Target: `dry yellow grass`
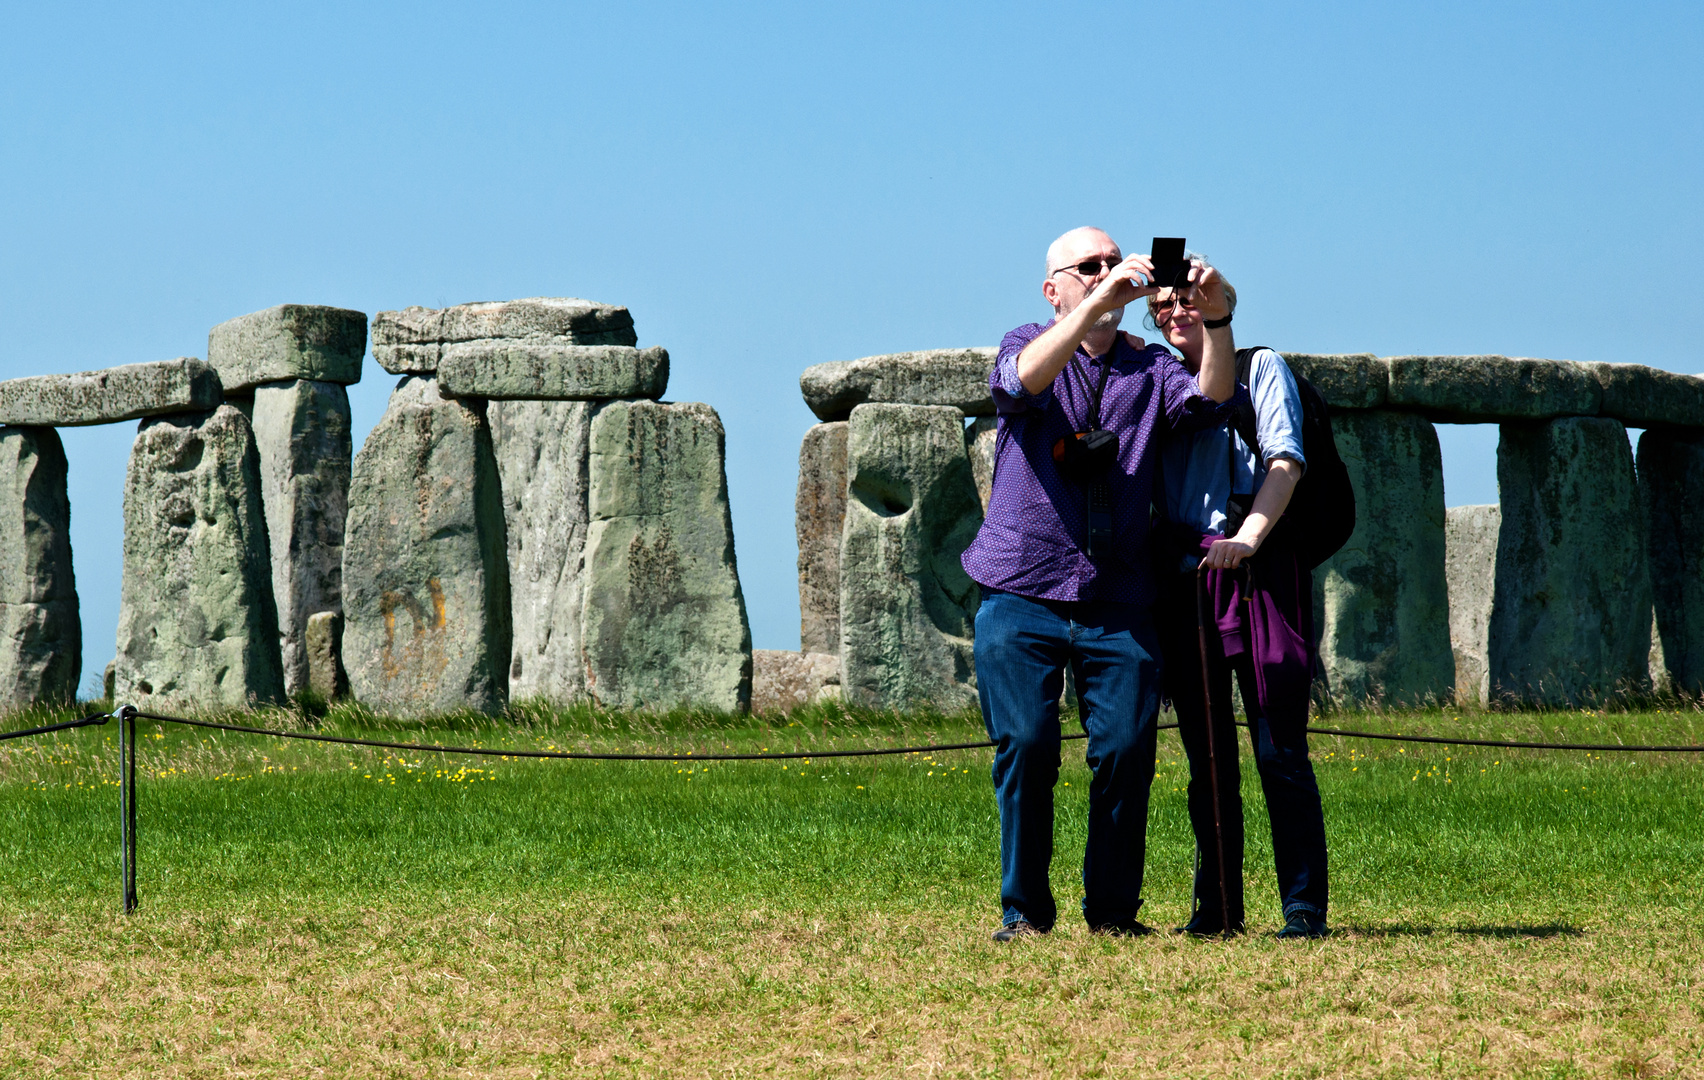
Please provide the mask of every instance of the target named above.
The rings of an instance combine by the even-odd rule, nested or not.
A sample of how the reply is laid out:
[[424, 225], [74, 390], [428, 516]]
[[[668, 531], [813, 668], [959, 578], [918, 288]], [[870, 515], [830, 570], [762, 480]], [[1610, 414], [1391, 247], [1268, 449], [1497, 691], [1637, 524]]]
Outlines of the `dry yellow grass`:
[[20, 1075], [91, 1076], [988, 1076], [1698, 1076], [1704, 1047], [1704, 951], [1697, 927], [1646, 923], [1586, 930], [1439, 925], [1345, 930], [1327, 942], [1294, 945], [1256, 936], [1226, 943], [1161, 937], [1115, 942], [1067, 926], [1048, 938], [1001, 949], [987, 940], [987, 928], [925, 913], [750, 911], [731, 921], [672, 908], [634, 909], [614, 902], [474, 911], [449, 909], [334, 910], [282, 918], [237, 914], [10, 916], [2, 924], [0, 1067]]

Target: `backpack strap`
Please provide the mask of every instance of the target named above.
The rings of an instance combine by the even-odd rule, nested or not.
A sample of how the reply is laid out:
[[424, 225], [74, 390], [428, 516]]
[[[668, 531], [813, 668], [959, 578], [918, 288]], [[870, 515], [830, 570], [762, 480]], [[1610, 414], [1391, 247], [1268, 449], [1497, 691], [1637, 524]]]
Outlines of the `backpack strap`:
[[[1257, 467], [1264, 462], [1257, 433], [1257, 418], [1251, 401], [1238, 406], [1232, 414], [1229, 424], [1255, 454]], [[1236, 351], [1236, 381], [1246, 387], [1252, 367], [1252, 356], [1266, 346], [1253, 346]]]

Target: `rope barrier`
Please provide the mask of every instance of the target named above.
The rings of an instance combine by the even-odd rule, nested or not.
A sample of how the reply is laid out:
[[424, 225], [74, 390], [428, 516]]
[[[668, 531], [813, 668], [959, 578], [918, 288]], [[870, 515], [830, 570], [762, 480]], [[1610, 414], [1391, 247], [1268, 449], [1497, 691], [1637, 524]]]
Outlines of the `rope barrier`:
[[[747, 753], [702, 754], [695, 751], [659, 753], [631, 753], [501, 749], [398, 742], [279, 730], [139, 712], [134, 718], [218, 730], [279, 738], [421, 752], [542, 759], [626, 761], [747, 761], [861, 757], [944, 752], [991, 748], [997, 744], [989, 740], [955, 743], [857, 749]], [[1462, 737], [1412, 735], [1314, 727], [1309, 726], [1307, 734], [1376, 740], [1513, 749], [1687, 753], [1704, 752], [1704, 745], [1669, 744], [1572, 743], [1478, 739]], [[102, 713], [80, 719], [0, 734], [0, 741], [104, 723], [114, 714]], [[1085, 733], [1062, 734], [1062, 740], [1083, 740]], [[1157, 730], [1177, 729], [1177, 722], [1157, 724]], [[1237, 727], [1249, 727], [1246, 721], [1236, 721]]]

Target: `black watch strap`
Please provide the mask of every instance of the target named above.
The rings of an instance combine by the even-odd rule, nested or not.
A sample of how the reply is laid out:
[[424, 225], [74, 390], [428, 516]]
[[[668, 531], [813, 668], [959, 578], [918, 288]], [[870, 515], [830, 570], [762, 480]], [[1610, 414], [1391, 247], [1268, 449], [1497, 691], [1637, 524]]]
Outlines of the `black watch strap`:
[[1206, 329], [1215, 329], [1222, 328], [1231, 324], [1234, 313], [1227, 313], [1227, 315], [1221, 319], [1211, 320], [1204, 320], [1202, 324]]

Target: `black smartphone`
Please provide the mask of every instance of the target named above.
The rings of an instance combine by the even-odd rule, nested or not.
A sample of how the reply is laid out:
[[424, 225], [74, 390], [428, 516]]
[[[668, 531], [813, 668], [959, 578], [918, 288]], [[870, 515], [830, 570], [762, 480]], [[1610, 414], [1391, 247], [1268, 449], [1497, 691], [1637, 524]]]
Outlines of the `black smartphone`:
[[1186, 288], [1189, 265], [1186, 255], [1186, 238], [1155, 237], [1152, 241], [1150, 257], [1154, 267], [1153, 284], [1163, 287]]

